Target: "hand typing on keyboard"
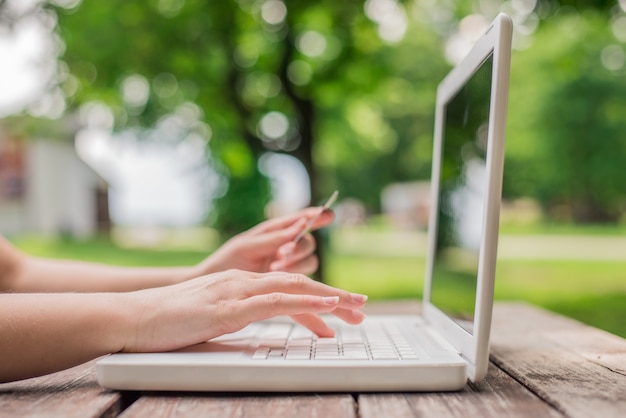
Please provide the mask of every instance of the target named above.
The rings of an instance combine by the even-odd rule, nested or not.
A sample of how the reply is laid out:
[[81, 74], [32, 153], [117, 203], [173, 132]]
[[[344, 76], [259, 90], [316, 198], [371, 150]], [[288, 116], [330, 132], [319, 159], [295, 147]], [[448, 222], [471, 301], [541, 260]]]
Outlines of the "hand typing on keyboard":
[[415, 360], [426, 356], [423, 350], [417, 349], [415, 342], [410, 343], [406, 337], [408, 333], [404, 330], [399, 329], [390, 321], [378, 319], [374, 321], [366, 322], [357, 327], [335, 322], [336, 336], [331, 338], [321, 338], [304, 328], [285, 322], [269, 323], [265, 329], [257, 336], [256, 349], [252, 357], [255, 360]]
[[303, 230], [321, 228], [333, 220], [332, 211], [308, 208], [294, 214], [267, 221], [231, 239], [221, 248], [196, 266], [149, 268], [129, 268], [63, 260], [47, 260], [23, 254], [0, 236], [0, 318], [5, 318], [0, 323], [0, 382], [27, 378], [63, 369], [112, 352], [137, 352], [174, 350], [241, 329], [251, 322], [279, 315], [291, 315], [293, 319], [320, 337], [333, 337], [335, 331], [320, 318], [319, 313], [330, 313], [350, 324], [359, 324], [365, 316], [359, 311], [368, 298], [313, 281], [305, 275], [317, 269], [314, 238], [307, 234], [296, 240]]
[[359, 310], [366, 302], [366, 296], [345, 291], [326, 285], [299, 274], [279, 272], [267, 273], [254, 273], [236, 270], [224, 272], [195, 279], [172, 286], [128, 294], [128, 298], [140, 298], [127, 305], [137, 308], [135, 325], [130, 328], [131, 332], [123, 346], [122, 351], [134, 352], [141, 351], [167, 351], [206, 341], [217, 336], [238, 331], [252, 322], [282, 315], [289, 315], [320, 337], [333, 337], [334, 331], [320, 318], [319, 313], [331, 313], [345, 322], [355, 324], [361, 323], [365, 316]]

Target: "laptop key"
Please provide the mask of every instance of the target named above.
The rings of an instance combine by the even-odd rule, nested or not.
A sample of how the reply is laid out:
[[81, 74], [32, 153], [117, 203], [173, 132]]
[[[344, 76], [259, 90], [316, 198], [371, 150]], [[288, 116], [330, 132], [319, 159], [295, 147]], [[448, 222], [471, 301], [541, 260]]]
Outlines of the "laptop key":
[[257, 349], [251, 358], [259, 360], [260, 359], [267, 359], [267, 357], [269, 353], [269, 348], [265, 347], [264, 347]]

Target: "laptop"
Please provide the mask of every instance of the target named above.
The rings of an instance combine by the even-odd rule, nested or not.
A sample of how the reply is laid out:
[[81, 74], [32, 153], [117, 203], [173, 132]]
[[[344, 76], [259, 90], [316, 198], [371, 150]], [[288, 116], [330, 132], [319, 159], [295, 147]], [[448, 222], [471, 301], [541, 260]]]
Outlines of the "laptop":
[[318, 338], [308, 330], [283, 317], [253, 323], [240, 331], [173, 352], [151, 353], [116, 353], [99, 360], [96, 365], [98, 382], [102, 387], [120, 390], [298, 392], [439, 391], [458, 390], [464, 387], [468, 379], [477, 382], [487, 374], [503, 169], [504, 143], [511, 47], [512, 23], [506, 15], [499, 15], [478, 40], [472, 50], [443, 80], [437, 89], [429, 228], [429, 245], [421, 315], [370, 315], [358, 326], [344, 324], [333, 316], [326, 317], [327, 322], [337, 330], [335, 338]]

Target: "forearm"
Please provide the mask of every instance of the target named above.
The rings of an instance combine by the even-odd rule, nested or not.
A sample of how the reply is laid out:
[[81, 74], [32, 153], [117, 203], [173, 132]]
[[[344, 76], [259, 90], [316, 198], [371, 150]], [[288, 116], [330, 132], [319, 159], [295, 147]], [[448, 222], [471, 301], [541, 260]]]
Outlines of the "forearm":
[[142, 267], [123, 267], [84, 262], [43, 259], [32, 257], [25, 257], [20, 268], [5, 290], [15, 292], [123, 292], [168, 285], [192, 278], [197, 275], [195, 267], [162, 267], [158, 268]]
[[70, 367], [108, 353], [120, 351], [133, 331], [133, 318], [129, 311], [127, 300], [129, 294], [0, 294], [0, 382], [15, 380], [45, 374]]
[[199, 266], [151, 268], [143, 267], [119, 267], [95, 263], [46, 259], [29, 256], [19, 251], [0, 235], [0, 292], [117, 292], [130, 291], [153, 287], [158, 287], [180, 282], [203, 274]]
[[171, 286], [154, 288], [135, 292], [111, 293], [0, 293], [0, 382], [22, 379], [61, 370], [112, 352], [153, 352], [168, 351], [203, 342], [224, 334], [237, 331], [251, 322], [279, 315], [291, 315], [319, 336], [332, 337], [335, 333], [316, 314], [330, 312], [350, 323], [360, 323], [364, 316], [358, 311], [366, 302], [367, 297], [330, 287], [299, 274], [276, 272], [264, 274], [233, 270], [217, 274], [201, 277]]

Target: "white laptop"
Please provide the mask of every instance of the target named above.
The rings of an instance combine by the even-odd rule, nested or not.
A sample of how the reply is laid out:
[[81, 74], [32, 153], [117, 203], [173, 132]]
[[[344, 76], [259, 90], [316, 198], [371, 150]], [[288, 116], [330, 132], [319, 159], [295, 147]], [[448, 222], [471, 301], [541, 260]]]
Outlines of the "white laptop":
[[478, 41], [466, 58], [451, 71], [440, 84], [437, 91], [432, 178], [432, 197], [429, 230], [429, 246], [423, 302], [423, 315], [369, 316], [359, 326], [347, 325], [331, 316], [326, 318], [336, 330], [336, 338], [318, 338], [306, 329], [283, 317], [251, 324], [243, 330], [174, 352], [154, 353], [120, 353], [107, 356], [97, 362], [97, 379], [103, 387], [122, 390], [232, 391], [296, 392], [429, 391], [457, 390], [465, 386], [467, 379], [478, 381], [486, 375], [489, 358], [489, 339], [492, 309], [502, 181], [505, 127], [509, 77], [512, 22], [506, 15], [499, 15]]

